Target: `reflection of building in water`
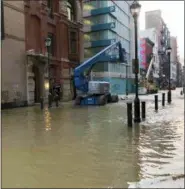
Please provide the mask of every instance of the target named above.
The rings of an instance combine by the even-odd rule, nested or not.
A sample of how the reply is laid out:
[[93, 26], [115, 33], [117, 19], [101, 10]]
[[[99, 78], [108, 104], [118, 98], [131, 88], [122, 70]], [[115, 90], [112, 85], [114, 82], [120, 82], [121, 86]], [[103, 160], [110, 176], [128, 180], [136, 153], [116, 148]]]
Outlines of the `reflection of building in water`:
[[[174, 130], [167, 128], [165, 128], [165, 122], [163, 125], [151, 125], [151, 127], [143, 127], [141, 128], [140, 137], [140, 142], [139, 147], [140, 145], [139, 155], [140, 161], [141, 179], [152, 178], [156, 175], [157, 175], [161, 174], [160, 169], [164, 166], [169, 163], [169, 159], [173, 158], [175, 147], [173, 142], [174, 140], [175, 135]], [[160, 170], [157, 173], [156, 170]], [[155, 130], [153, 127], [155, 126]], [[165, 174], [164, 171], [163, 174]]]
[[46, 131], [50, 131], [51, 129], [51, 118], [50, 111], [47, 109], [45, 109], [44, 116], [45, 129]]
[[[127, 182], [134, 182], [139, 180], [140, 167], [139, 158], [139, 132], [137, 129], [134, 133], [131, 127], [131, 129], [124, 125], [123, 121], [120, 116], [119, 110], [111, 110], [111, 107], [107, 106], [102, 109], [101, 113], [95, 109], [91, 109], [91, 116], [89, 119], [89, 123], [90, 127], [87, 134], [86, 139], [86, 144], [92, 148], [93, 148], [93, 153], [91, 148], [87, 150], [91, 153], [96, 156], [97, 165], [93, 165], [93, 168], [99, 170], [98, 174], [105, 175], [101, 177], [102, 183], [109, 183], [109, 187], [114, 187], [114, 188], [118, 187], [127, 188], [128, 186]], [[106, 181], [103, 180], [106, 179]]]

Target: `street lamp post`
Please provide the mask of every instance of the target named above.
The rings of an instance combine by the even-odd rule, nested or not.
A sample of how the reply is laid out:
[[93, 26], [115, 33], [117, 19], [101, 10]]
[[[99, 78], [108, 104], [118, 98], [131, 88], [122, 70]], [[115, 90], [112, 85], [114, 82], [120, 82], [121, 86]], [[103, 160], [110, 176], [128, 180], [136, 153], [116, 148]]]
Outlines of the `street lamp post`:
[[134, 122], [139, 123], [141, 121], [140, 114], [140, 101], [138, 95], [138, 76], [139, 68], [138, 61], [139, 63], [138, 58], [138, 31], [137, 20], [140, 12], [141, 6], [137, 1], [134, 1], [132, 5], [130, 6], [130, 10], [132, 15], [134, 19], [135, 38], [135, 88], [136, 86], [135, 92], [134, 109]]
[[127, 62], [126, 69], [126, 99], [128, 96], [128, 64]]
[[171, 49], [172, 51], [171, 47], [168, 47], [166, 51], [166, 52], [168, 56], [169, 71], [169, 76], [168, 80], [169, 78], [169, 83], [168, 88], [169, 86], [168, 95], [168, 102], [170, 105], [171, 101], [171, 59], [170, 61]]
[[51, 40], [48, 36], [48, 38], [46, 38], [45, 43], [46, 48], [47, 47], [48, 61], [48, 80], [49, 82], [48, 81], [49, 85], [48, 102], [48, 108], [50, 108], [52, 104], [52, 100], [51, 97], [52, 99], [51, 88], [51, 83], [50, 79], [51, 81], [50, 76], [50, 57], [49, 48], [51, 45]]

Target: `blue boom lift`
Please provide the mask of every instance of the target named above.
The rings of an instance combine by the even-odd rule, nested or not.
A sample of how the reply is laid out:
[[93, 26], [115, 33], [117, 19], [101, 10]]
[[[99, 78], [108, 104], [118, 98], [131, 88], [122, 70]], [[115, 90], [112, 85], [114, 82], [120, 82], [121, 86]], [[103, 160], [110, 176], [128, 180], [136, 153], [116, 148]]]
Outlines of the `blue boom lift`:
[[121, 42], [115, 42], [115, 43], [107, 47], [91, 58], [87, 60], [83, 63], [74, 69], [74, 84], [77, 91], [77, 96], [75, 100], [75, 104], [78, 105], [105, 105], [106, 103], [117, 102], [119, 101], [118, 95], [111, 95], [110, 92], [110, 84], [109, 82], [101, 81], [90, 81], [90, 74], [92, 69], [97, 63], [101, 63], [104, 62], [105, 58], [107, 57], [109, 58], [109, 62], [114, 62], [119, 61], [123, 63], [125, 58], [125, 49], [122, 49]]

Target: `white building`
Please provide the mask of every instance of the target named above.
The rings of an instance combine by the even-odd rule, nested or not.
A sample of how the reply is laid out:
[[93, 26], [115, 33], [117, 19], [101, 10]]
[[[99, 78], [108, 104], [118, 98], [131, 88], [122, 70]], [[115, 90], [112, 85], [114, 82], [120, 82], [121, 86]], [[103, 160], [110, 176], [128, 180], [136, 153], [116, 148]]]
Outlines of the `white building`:
[[171, 54], [171, 79], [175, 82], [176, 82], [177, 74], [176, 76], [177, 72], [177, 64], [178, 60], [177, 47], [177, 38], [172, 36], [170, 38], [170, 44], [172, 49]]
[[154, 78], [159, 78], [159, 63], [158, 48], [158, 41], [157, 30], [154, 28], [148, 28], [150, 29], [142, 30], [140, 31], [139, 36], [141, 38], [149, 38], [154, 44], [153, 50], [153, 54], [155, 58], [154, 68], [155, 68], [154, 72], [153, 74]]

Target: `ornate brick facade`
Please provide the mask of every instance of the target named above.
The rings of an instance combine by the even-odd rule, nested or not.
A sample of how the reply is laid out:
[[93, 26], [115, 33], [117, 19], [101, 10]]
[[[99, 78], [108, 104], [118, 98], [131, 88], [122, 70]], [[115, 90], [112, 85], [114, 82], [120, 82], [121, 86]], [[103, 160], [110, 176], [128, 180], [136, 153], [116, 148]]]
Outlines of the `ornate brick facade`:
[[[53, 44], [53, 53], [50, 62], [50, 73], [53, 83], [61, 85], [62, 92], [62, 96], [61, 96], [63, 100], [68, 100], [72, 99], [73, 93], [73, 88], [71, 84], [71, 73], [72, 69], [76, 67], [83, 59], [83, 49], [82, 14], [82, 0], [67, 0], [35, 1], [25, 0], [25, 27], [26, 49], [29, 55], [28, 58], [28, 85], [33, 87], [28, 87], [29, 105], [35, 101], [39, 101], [40, 96], [48, 97], [46, 91], [43, 87], [47, 79], [47, 50], [45, 46], [45, 40], [48, 36], [48, 33], [52, 34], [54, 39]], [[72, 20], [68, 19], [67, 5], [68, 1], [70, 2], [74, 11], [74, 19]], [[75, 36], [75, 41], [77, 42], [72, 44], [75, 49], [75, 52], [71, 50], [71, 31]], [[34, 71], [33, 67], [39, 67], [38, 74]], [[37, 95], [33, 90], [37, 84]], [[51, 4], [48, 7], [48, 1]], [[45, 77], [41, 79], [42, 75]]]

